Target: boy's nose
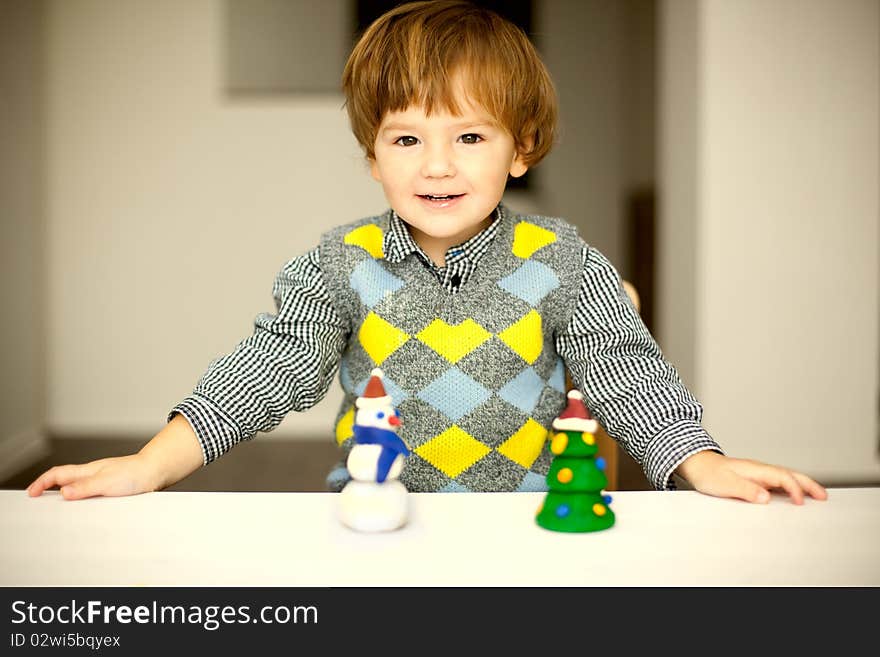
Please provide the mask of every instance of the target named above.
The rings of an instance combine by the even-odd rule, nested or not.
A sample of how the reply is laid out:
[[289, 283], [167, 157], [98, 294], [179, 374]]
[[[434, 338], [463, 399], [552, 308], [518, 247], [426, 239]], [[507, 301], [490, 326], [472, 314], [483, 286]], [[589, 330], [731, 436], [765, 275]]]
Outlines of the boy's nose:
[[427, 178], [446, 177], [451, 176], [455, 174], [455, 168], [452, 151], [448, 147], [442, 146], [434, 146], [436, 147], [426, 148], [421, 172], [423, 176]]

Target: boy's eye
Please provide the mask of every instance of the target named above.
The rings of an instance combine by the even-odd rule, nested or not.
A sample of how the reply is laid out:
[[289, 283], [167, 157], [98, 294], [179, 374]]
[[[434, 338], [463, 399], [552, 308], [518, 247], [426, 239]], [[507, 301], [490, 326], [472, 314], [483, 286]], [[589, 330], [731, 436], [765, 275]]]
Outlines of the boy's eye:
[[483, 140], [482, 136], [474, 133], [469, 133], [461, 136], [460, 138], [464, 144], [474, 144], [478, 143]]
[[409, 136], [403, 136], [394, 141], [395, 144], [399, 144], [403, 146], [410, 146], [414, 145], [419, 141], [415, 137]]

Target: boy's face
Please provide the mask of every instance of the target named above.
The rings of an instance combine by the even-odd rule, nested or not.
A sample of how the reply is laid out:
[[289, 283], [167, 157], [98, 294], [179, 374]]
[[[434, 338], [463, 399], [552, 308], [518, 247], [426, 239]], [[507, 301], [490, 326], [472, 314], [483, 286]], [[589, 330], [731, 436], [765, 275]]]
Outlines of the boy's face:
[[412, 105], [404, 111], [386, 113], [379, 127], [375, 144], [375, 158], [371, 163], [371, 175], [383, 185], [385, 195], [392, 208], [409, 226], [415, 240], [436, 263], [440, 264], [447, 248], [466, 241], [491, 223], [493, 211], [502, 198], [508, 174], [518, 178], [528, 170], [515, 150], [513, 138], [504, 128], [495, 124], [485, 110], [468, 103], [460, 93], [456, 98], [463, 113], [460, 117], [438, 110], [428, 117], [422, 108]]

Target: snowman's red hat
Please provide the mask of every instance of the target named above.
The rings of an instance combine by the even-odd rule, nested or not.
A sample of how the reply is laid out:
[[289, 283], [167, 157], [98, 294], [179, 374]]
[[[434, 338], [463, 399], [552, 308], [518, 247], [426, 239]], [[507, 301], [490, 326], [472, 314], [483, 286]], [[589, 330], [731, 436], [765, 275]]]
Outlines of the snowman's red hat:
[[386, 393], [382, 380], [385, 373], [379, 368], [374, 368], [368, 381], [363, 395], [356, 399], [356, 405], [358, 408], [371, 407], [376, 407], [391, 404], [391, 396]]
[[574, 389], [567, 392], [567, 405], [563, 412], [555, 419], [552, 424], [553, 428], [562, 431], [577, 431], [589, 433], [595, 433], [598, 429], [598, 423], [594, 420], [583, 402], [583, 396], [580, 391]]

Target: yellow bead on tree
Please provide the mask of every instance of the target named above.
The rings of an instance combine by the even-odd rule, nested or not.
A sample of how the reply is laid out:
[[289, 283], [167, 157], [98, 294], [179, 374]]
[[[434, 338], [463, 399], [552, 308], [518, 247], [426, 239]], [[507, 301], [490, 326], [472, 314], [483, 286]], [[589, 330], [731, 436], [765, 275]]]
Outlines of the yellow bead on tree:
[[550, 449], [553, 454], [558, 455], [565, 451], [568, 445], [568, 436], [564, 433], [556, 433], [551, 442]]
[[557, 474], [557, 479], [560, 483], [567, 484], [572, 480], [573, 476], [572, 470], [569, 468], [561, 468]]
[[588, 445], [595, 445], [595, 439], [594, 434], [585, 432], [581, 434], [583, 441]]
[[600, 516], [604, 516], [606, 512], [606, 507], [601, 504], [597, 503], [593, 505], [592, 509], [595, 515]]

